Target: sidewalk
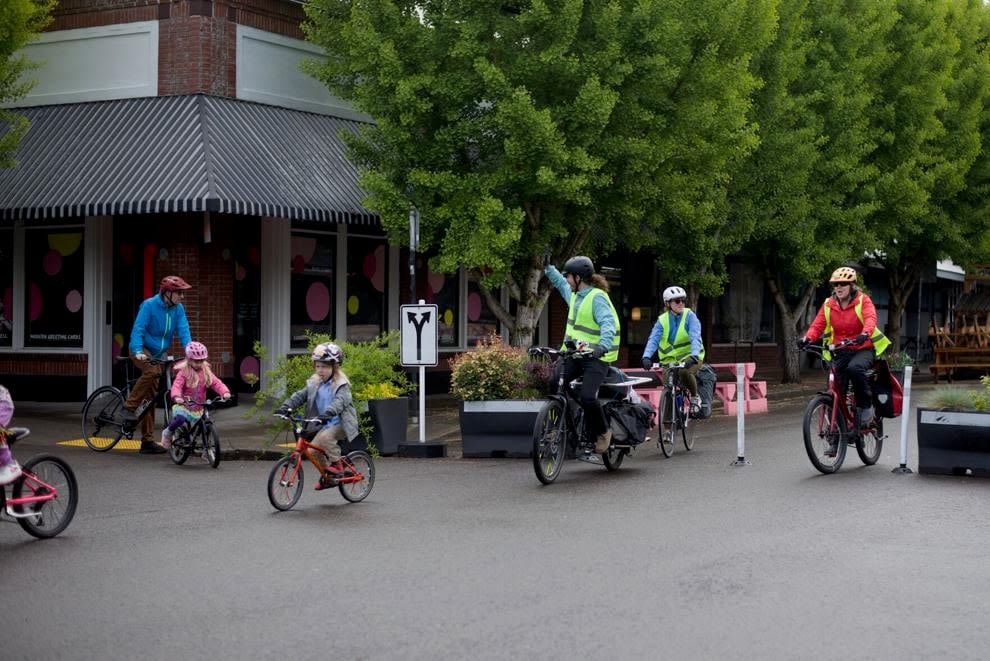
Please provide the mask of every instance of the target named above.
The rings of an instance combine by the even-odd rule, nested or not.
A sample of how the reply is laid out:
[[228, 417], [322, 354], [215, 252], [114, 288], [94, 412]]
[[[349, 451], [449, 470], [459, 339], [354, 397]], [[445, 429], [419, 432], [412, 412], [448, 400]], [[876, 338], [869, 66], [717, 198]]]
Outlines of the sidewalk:
[[[253, 404], [253, 394], [240, 394], [238, 406], [214, 411], [213, 418], [220, 434], [223, 459], [274, 459], [285, 454], [291, 441], [285, 432], [273, 434], [254, 419], [246, 420], [244, 416]], [[50, 445], [74, 441], [73, 445], [81, 443], [81, 418], [82, 402], [17, 402], [13, 425], [31, 428], [32, 433], [27, 441], [34, 445]], [[459, 421], [459, 402], [448, 394], [426, 396], [425, 441], [445, 443], [448, 458], [461, 458], [462, 450]], [[825, 388], [825, 379], [821, 370], [809, 369], [802, 372], [802, 384], [781, 384], [770, 381], [767, 386], [769, 413], [756, 415], [771, 415], [782, 405], [805, 401], [814, 393]], [[927, 370], [917, 370], [911, 392], [931, 390], [934, 385]], [[419, 427], [411, 421], [407, 428], [407, 443], [419, 441]], [[410, 415], [418, 414], [418, 399], [410, 400]], [[135, 452], [136, 443], [120, 444], [133, 447], [113, 451]], [[716, 398], [714, 415], [721, 415], [721, 405]], [[160, 430], [162, 416], [159, 410], [155, 415]]]

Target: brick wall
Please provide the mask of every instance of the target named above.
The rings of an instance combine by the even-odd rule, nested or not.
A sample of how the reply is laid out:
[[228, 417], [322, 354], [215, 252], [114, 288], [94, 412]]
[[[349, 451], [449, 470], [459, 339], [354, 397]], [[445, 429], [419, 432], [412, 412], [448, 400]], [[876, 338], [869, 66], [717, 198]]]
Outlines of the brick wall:
[[[87, 376], [87, 356], [83, 354], [48, 354], [24, 351], [19, 353], [0, 353], [0, 375], [39, 375], [50, 376], [54, 378], [70, 376]], [[57, 388], [57, 383], [53, 382], [52, 386]]]

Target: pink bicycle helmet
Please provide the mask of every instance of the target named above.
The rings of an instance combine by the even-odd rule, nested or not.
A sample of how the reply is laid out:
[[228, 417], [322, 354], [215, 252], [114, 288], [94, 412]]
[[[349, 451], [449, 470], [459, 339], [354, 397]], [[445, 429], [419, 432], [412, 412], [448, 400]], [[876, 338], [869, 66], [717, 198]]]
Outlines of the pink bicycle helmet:
[[208, 357], [208, 351], [205, 345], [197, 341], [192, 341], [185, 347], [185, 354], [188, 359], [193, 360], [206, 360]]

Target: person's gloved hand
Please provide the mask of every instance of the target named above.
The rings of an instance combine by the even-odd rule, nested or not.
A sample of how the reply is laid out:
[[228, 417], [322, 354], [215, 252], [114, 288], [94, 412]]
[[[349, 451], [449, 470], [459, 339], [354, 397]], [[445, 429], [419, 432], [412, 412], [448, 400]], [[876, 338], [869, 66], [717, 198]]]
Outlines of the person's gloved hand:
[[543, 263], [544, 269], [551, 265], [551, 258], [550, 249], [548, 245], [544, 250], [543, 257]]
[[796, 344], [798, 349], [803, 349], [810, 344], [810, 340], [805, 336], [803, 336], [797, 339]]
[[173, 398], [174, 403], [178, 404], [182, 404], [184, 402], [184, 398], [180, 396]]
[[144, 361], [148, 359], [148, 356], [142, 352], [139, 352], [134, 355], [135, 360], [140, 361]]
[[651, 359], [647, 357], [643, 357], [641, 363], [644, 370], [649, 370], [652, 368], [652, 364], [653, 364]]
[[230, 392], [223, 394], [222, 397], [223, 400], [226, 401], [230, 400], [231, 396]]
[[696, 355], [691, 355], [684, 361], [686, 366], [687, 367], [691, 367], [699, 363], [700, 359]]
[[866, 333], [862, 333], [853, 339], [854, 344], [861, 344], [865, 342], [870, 338]]
[[600, 359], [607, 351], [600, 345], [596, 343], [588, 344], [588, 348], [590, 351], [591, 358]]
[[274, 414], [277, 415], [288, 416], [290, 413], [290, 409], [285, 406], [281, 406], [275, 410]]

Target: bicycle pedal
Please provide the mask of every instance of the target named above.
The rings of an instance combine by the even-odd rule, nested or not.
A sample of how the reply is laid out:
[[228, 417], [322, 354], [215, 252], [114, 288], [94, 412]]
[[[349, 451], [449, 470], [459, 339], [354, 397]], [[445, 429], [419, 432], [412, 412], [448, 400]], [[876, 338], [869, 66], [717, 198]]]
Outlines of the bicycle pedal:
[[578, 456], [578, 459], [587, 463], [599, 465], [602, 463], [600, 456], [593, 454], [583, 454]]

